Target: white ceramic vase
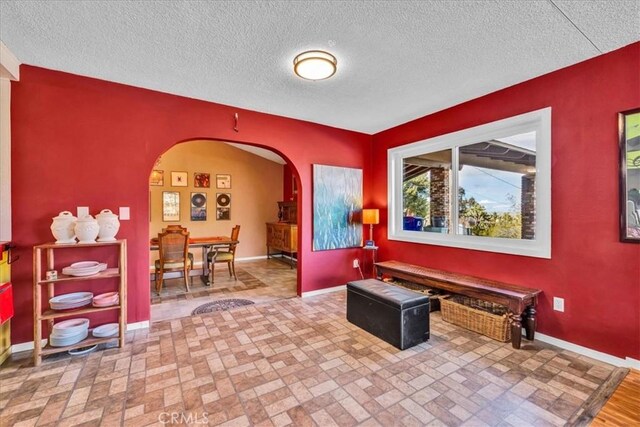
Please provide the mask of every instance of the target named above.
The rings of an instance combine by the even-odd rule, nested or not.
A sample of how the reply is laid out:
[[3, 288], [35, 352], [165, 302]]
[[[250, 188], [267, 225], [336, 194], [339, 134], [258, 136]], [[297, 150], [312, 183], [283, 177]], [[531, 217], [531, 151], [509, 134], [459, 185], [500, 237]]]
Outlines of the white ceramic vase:
[[98, 241], [101, 242], [116, 241], [115, 237], [119, 229], [120, 225], [119, 221], [118, 216], [113, 213], [108, 209], [103, 209], [96, 217], [99, 227]]
[[90, 215], [85, 215], [84, 217], [76, 221], [75, 230], [76, 237], [79, 239], [79, 243], [94, 243], [99, 233], [100, 229], [97, 220]]
[[54, 217], [50, 228], [54, 237], [56, 240], [55, 244], [68, 244], [75, 243], [75, 224], [77, 219], [70, 211], [61, 211], [58, 216]]

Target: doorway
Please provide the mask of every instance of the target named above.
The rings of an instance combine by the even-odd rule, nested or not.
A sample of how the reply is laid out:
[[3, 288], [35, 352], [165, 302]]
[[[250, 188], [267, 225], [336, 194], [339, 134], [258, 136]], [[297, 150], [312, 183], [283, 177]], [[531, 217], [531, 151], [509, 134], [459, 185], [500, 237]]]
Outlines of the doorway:
[[150, 212], [149, 238], [154, 239], [165, 227], [179, 225], [186, 228], [192, 240], [229, 236], [233, 227], [240, 224], [241, 230], [234, 256], [235, 276], [231, 274], [226, 263], [213, 262], [213, 275], [204, 275], [209, 266], [207, 254], [210, 250], [194, 243], [188, 248], [193, 257], [193, 268], [190, 274], [190, 290], [186, 290], [182, 272], [172, 272], [165, 275], [160, 292], [156, 293], [155, 272], [158, 251], [152, 246], [149, 257], [151, 322], [188, 316], [200, 305], [214, 301], [233, 299], [248, 300], [256, 304], [297, 296], [297, 266], [295, 253], [271, 250], [267, 259], [267, 224], [282, 222], [279, 206], [284, 202], [295, 205], [297, 197], [297, 177], [294, 169], [278, 154], [258, 147], [220, 141], [198, 139], [177, 144], [161, 155], [151, 171], [149, 184]]

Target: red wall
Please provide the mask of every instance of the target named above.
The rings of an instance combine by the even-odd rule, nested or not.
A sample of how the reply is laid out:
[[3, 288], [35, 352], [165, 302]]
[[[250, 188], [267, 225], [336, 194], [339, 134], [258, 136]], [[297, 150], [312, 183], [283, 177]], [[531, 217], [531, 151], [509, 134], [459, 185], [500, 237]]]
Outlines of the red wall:
[[[196, 138], [208, 138], [250, 143], [272, 149], [286, 158], [300, 178], [300, 244], [298, 277], [299, 291], [310, 291], [342, 284], [357, 277], [349, 261], [361, 251], [353, 249], [312, 253], [311, 179], [313, 163], [364, 168], [370, 160], [371, 136], [310, 123], [146, 90], [28, 66], [21, 66], [21, 81], [12, 83], [12, 177], [13, 237], [18, 248], [14, 253], [22, 258], [13, 267], [16, 313], [12, 326], [14, 344], [32, 340], [32, 245], [52, 241], [50, 230], [51, 218], [63, 210], [75, 211], [76, 206], [90, 206], [92, 215], [104, 208], [116, 210], [121, 206], [130, 206], [132, 220], [122, 222], [118, 237], [128, 239], [128, 323], [149, 320], [148, 228], [149, 224], [148, 176], [157, 157], [178, 142]], [[233, 115], [239, 113], [240, 132], [233, 132]]]
[[[58, 211], [89, 205], [94, 215], [99, 209], [131, 206], [132, 221], [123, 221], [119, 236], [129, 240], [129, 323], [149, 319], [148, 246], [148, 176], [156, 158], [175, 143], [194, 138], [210, 138], [249, 143], [274, 149], [288, 160], [299, 177], [300, 253], [299, 290], [308, 291], [338, 285], [356, 277], [350, 260], [361, 255], [359, 250], [311, 252], [311, 164], [337, 164], [364, 168], [365, 207], [381, 207], [381, 224], [374, 228], [375, 240], [380, 246], [379, 260], [396, 259], [427, 266], [542, 288], [544, 293], [539, 305], [539, 332], [617, 356], [640, 359], [640, 245], [618, 242], [618, 177], [617, 112], [640, 106], [640, 42], [617, 51], [468, 102], [378, 134], [369, 136], [299, 121], [31, 67], [22, 66], [21, 81], [12, 85], [12, 154], [13, 234], [21, 260], [12, 266], [17, 314], [13, 324], [13, 343], [32, 340], [32, 299], [31, 246], [51, 239], [49, 224]], [[386, 240], [386, 149], [549, 106], [552, 106], [552, 188], [553, 228], [551, 260], [390, 241]], [[565, 297], [565, 313], [553, 312], [550, 305], [553, 296]], [[240, 112], [240, 133], [232, 132], [234, 112]]]
[[[369, 188], [373, 203], [380, 208], [387, 207], [387, 149], [546, 107], [552, 106], [552, 260], [390, 241], [386, 239], [386, 209], [374, 233], [380, 248], [380, 259], [394, 259], [426, 266], [539, 288], [544, 291], [538, 307], [539, 332], [612, 355], [640, 359], [640, 245], [619, 242], [618, 159], [617, 112], [640, 106], [640, 42], [617, 51], [522, 83], [374, 135], [372, 182]], [[552, 296], [565, 297], [565, 313], [552, 311]]]

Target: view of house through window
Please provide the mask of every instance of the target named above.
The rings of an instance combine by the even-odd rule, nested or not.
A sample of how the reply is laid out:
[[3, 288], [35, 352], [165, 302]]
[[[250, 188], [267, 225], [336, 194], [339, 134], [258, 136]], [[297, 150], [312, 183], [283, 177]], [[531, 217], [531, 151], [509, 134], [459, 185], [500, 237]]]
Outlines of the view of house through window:
[[[414, 231], [514, 239], [535, 239], [535, 222], [536, 132], [528, 132], [507, 137], [494, 139], [406, 158], [403, 164], [403, 230]], [[452, 155], [455, 149], [458, 159], [456, 170], [452, 169]], [[457, 217], [452, 214], [457, 203]]]
[[404, 213], [403, 224], [404, 230], [443, 233], [449, 233], [449, 226], [451, 219], [450, 186], [451, 156], [452, 150], [448, 149], [404, 159], [403, 172], [403, 209]]

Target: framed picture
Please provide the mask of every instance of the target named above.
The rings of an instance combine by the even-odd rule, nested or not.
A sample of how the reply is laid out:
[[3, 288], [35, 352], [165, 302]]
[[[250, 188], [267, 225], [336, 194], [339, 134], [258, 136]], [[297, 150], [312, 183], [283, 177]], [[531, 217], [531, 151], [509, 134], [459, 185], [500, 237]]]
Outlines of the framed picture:
[[190, 203], [191, 201], [191, 221], [207, 221], [207, 197], [206, 193], [199, 192], [195, 192], [191, 194]]
[[218, 207], [217, 210], [216, 215], [216, 219], [219, 220], [230, 220], [230, 208], [222, 208]]
[[619, 114], [620, 173], [620, 217], [621, 241], [628, 242], [640, 243], [640, 108], [626, 111]]
[[216, 193], [216, 220], [230, 220], [230, 213], [231, 193]]
[[206, 173], [194, 173], [194, 187], [199, 188], [209, 188], [210, 186], [210, 174]]
[[187, 187], [188, 185], [187, 176], [188, 176], [187, 172], [176, 172], [172, 171], [171, 174], [171, 186], [178, 187]]
[[171, 191], [164, 191], [162, 201], [163, 202], [162, 206], [163, 222], [180, 221], [180, 193]]
[[150, 176], [149, 183], [149, 185], [154, 186], [163, 186], [164, 184], [164, 171], [162, 170], [153, 170]]
[[229, 174], [217, 174], [216, 177], [216, 188], [219, 189], [230, 189], [231, 187], [231, 175]]
[[316, 251], [358, 247], [362, 247], [362, 225], [360, 221], [354, 220], [362, 210], [363, 188], [363, 173], [361, 169], [313, 164], [313, 250]]

